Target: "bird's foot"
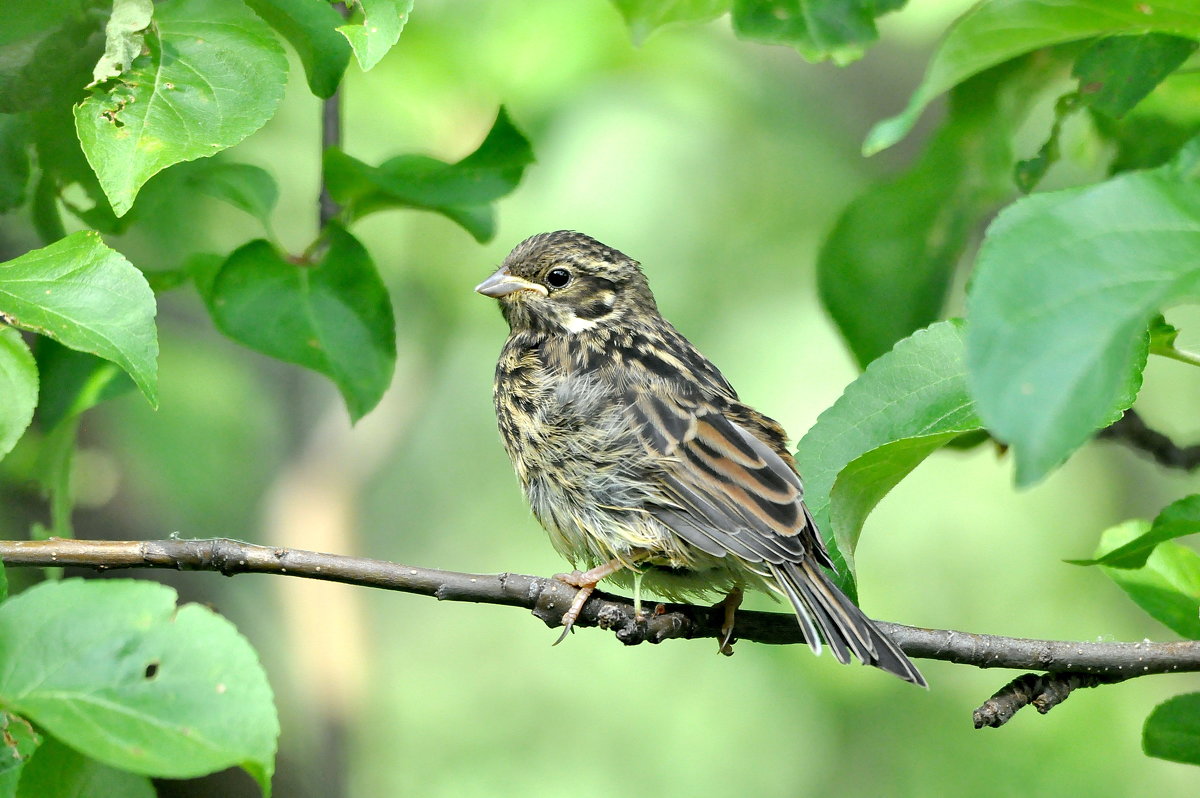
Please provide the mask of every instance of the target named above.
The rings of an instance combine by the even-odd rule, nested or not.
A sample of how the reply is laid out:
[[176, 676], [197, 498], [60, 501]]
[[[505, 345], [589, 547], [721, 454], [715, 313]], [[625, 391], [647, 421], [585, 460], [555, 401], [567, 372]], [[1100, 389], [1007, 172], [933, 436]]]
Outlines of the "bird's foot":
[[561, 643], [571, 631], [589, 597], [591, 596], [600, 580], [627, 566], [620, 558], [583, 572], [577, 570], [570, 573], [555, 574], [554, 579], [579, 589], [570, 606], [561, 619], [564, 629], [553, 645]]
[[719, 639], [719, 653], [728, 656], [732, 656], [734, 652], [733, 645], [735, 639], [733, 635], [735, 623], [735, 615], [742, 602], [744, 595], [743, 589], [735, 586], [716, 607], [720, 607], [723, 611], [723, 621], [720, 629], [721, 635]]

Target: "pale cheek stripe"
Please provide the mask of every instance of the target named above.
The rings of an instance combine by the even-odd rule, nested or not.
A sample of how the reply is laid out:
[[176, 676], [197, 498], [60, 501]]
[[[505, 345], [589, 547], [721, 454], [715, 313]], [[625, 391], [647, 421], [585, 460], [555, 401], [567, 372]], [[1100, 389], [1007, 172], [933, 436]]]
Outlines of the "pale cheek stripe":
[[585, 319], [572, 315], [563, 325], [566, 330], [571, 333], [577, 333], [591, 329], [598, 324], [598, 320], [591, 319]]

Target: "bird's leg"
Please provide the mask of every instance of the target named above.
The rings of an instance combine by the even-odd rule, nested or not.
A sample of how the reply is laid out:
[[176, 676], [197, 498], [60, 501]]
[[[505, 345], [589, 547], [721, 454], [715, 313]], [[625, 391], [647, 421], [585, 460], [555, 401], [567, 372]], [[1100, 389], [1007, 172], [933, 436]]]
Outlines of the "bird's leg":
[[[595, 589], [599, 581], [631, 565], [631, 558], [624, 559], [618, 558], [584, 572], [576, 571], [566, 574], [556, 574], [554, 578], [566, 584], [579, 588], [571, 605], [562, 617], [563, 631], [553, 645], [557, 645], [568, 635], [586, 602]], [[642, 558], [645, 554], [633, 553], [632, 562]]]
[[636, 570], [634, 574], [634, 600], [635, 618], [640, 620], [643, 616], [642, 612], [641, 597], [641, 585], [644, 574], [641, 570]]
[[735, 613], [742, 603], [744, 592], [740, 586], [734, 586], [718, 605], [723, 608], [724, 616], [721, 628], [721, 636], [719, 640], [719, 653], [730, 656], [734, 653], [732, 645], [735, 620]]

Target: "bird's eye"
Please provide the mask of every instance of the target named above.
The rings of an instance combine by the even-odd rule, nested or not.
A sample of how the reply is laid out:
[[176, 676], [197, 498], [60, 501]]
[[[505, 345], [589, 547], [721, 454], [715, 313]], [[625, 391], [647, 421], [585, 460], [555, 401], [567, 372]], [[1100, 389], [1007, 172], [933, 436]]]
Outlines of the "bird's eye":
[[552, 288], [561, 288], [566, 286], [571, 280], [571, 274], [567, 269], [561, 268], [555, 268], [548, 272], [545, 279], [548, 286]]

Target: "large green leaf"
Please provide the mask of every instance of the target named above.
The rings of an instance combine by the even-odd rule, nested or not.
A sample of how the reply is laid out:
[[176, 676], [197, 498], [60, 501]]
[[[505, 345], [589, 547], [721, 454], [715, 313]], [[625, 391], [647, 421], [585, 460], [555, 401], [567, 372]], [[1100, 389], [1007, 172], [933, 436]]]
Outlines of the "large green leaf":
[[981, 426], [966, 391], [962, 323], [955, 321], [940, 322], [897, 343], [893, 350], [871, 363], [800, 441], [797, 448], [797, 463], [806, 485], [806, 502], [836, 561], [842, 560], [850, 567], [839, 574], [842, 586], [853, 590], [853, 553], [863, 519], [881, 497], [935, 449]]
[[232, 253], [216, 276], [206, 298], [216, 325], [232, 338], [262, 353], [324, 373], [335, 382], [354, 421], [373, 409], [390, 383], [396, 356], [394, 321], [388, 293], [368, 253], [350, 233], [334, 223], [327, 228], [329, 246], [318, 264], [293, 264], [265, 240], [253, 241]]
[[[1194, 550], [1170, 541], [1161, 543], [1150, 553], [1142, 567], [1135, 569], [1100, 566], [1104, 573], [1148, 614], [1184, 638], [1200, 640], [1200, 556]], [[1101, 560], [1109, 553], [1146, 535], [1150, 529], [1150, 523], [1143, 520], [1132, 520], [1104, 531], [1095, 558]]]
[[157, 402], [156, 388], [158, 347], [155, 326], [156, 302], [144, 276], [119, 253], [105, 246], [98, 233], [82, 231], [0, 265], [0, 311], [12, 325], [50, 337], [68, 347], [113, 361], [128, 373], [153, 405]]
[[32, 355], [18, 331], [0, 323], [0, 398], [0, 460], [10, 451], [32, 421], [33, 413], [36, 406], [39, 389], [38, 372]]
[[948, 116], [915, 165], [902, 174], [867, 190], [852, 201], [842, 213], [818, 255], [819, 295], [861, 367], [889, 350], [896, 341], [936, 321], [941, 315], [956, 267], [975, 229], [1000, 202], [1015, 193], [1010, 174], [1012, 161], [1011, 142], [1013, 133], [1036, 94], [1028, 83], [1042, 80], [1055, 63], [1051, 59], [1025, 60], [987, 72], [952, 89]]
[[1200, 693], [1191, 693], [1172, 697], [1156, 707], [1146, 720], [1143, 730], [1143, 750], [1148, 755], [1176, 762], [1200, 765]]
[[308, 84], [314, 95], [323, 98], [331, 97], [338, 87], [349, 60], [351, 49], [346, 38], [336, 30], [344, 21], [340, 14], [325, 0], [245, 0], [250, 7], [288, 41], [296, 51], [304, 67]]
[[395, 208], [415, 208], [438, 212], [457, 222], [482, 243], [494, 236], [495, 226], [490, 203], [512, 191], [520, 181], [526, 166], [533, 162], [533, 153], [527, 140], [512, 124], [502, 107], [490, 132], [476, 151], [457, 163], [449, 164], [426, 156], [408, 155], [392, 158], [378, 167], [372, 167], [336, 149], [326, 151], [324, 166], [327, 185], [333, 198], [344, 206], [348, 218], [355, 219], [376, 211]]
[[1023, 198], [1004, 210], [988, 229], [969, 293], [968, 365], [972, 392], [988, 430], [1015, 449], [1017, 484], [1028, 485], [1045, 476], [1102, 427], [1114, 421], [1136, 398], [1147, 351], [1147, 324], [1162, 307], [1200, 296], [1200, 140], [1191, 143], [1175, 163], [1153, 171], [1127, 173], [1099, 184]]
[[204, 607], [192, 603], [177, 608], [173, 589], [146, 581], [71, 579], [39, 584], [0, 605], [0, 701], [79, 752], [114, 767], [146, 775], [174, 778], [192, 777], [237, 765], [247, 769], [268, 792], [279, 728], [270, 688], [254, 650], [229, 622]]
[[793, 46], [809, 61], [831, 59], [840, 65], [861, 58], [866, 46], [878, 38], [875, 19], [885, 13], [902, 7], [906, 0], [733, 0], [733, 21], [735, 30], [740, 37], [752, 40]]
[[1176, 501], [1164, 508], [1154, 520], [1147, 532], [1112, 550], [1098, 559], [1071, 561], [1075, 565], [1105, 565], [1118, 568], [1140, 568], [1145, 564], [1148, 557], [1160, 543], [1200, 532], [1200, 494], [1194, 494]]
[[413, 0], [355, 0], [359, 9], [353, 22], [343, 25], [338, 28], [350, 44], [363, 71], [367, 71], [374, 67], [397, 42], [413, 6]]
[[38, 750], [38, 754], [24, 770], [16, 798], [155, 798], [156, 793], [150, 780], [144, 776], [113, 768], [80, 754], [50, 736]]
[[900, 114], [877, 124], [868, 135], [862, 150], [869, 155], [891, 146], [907, 134], [923, 111], [933, 99], [969, 77], [1017, 56], [1052, 45], [1110, 34], [1137, 34], [1155, 31], [1200, 39], [1200, 11], [1193, 0], [1166, 0], [1146, 4], [1116, 0], [1074, 0], [1070, 2], [1049, 2], [1045, 0], [983, 0], [958, 19], [942, 41], [928, 66], [922, 82]]
[[1121, 117], [1145, 97], [1164, 79], [1182, 64], [1200, 45], [1196, 40], [1159, 33], [1149, 33], [1138, 36], [1114, 36], [1102, 38], [1091, 45], [1077, 60], [1073, 72], [1080, 82], [1080, 91], [1090, 107], [1111, 117]]
[[729, 10], [732, 0], [672, 0], [668, 3], [661, 0], [612, 0], [629, 29], [631, 37], [636, 44], [641, 44], [653, 32], [658, 28], [672, 23], [705, 22], [714, 19]]
[[288, 64], [281, 46], [267, 25], [237, 0], [169, 0], [155, 6], [156, 18], [152, 34], [145, 38], [150, 53], [136, 58], [120, 77], [103, 84], [75, 108], [76, 130], [87, 157], [118, 217], [129, 211], [141, 186], [154, 174], [178, 162], [209, 156], [233, 145], [260, 128], [274, 113], [282, 97]]

